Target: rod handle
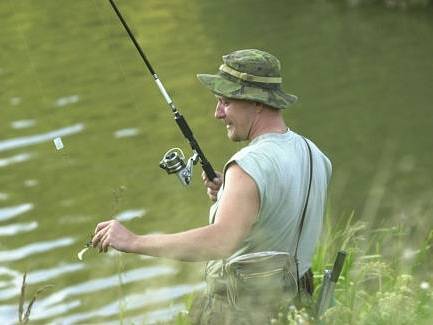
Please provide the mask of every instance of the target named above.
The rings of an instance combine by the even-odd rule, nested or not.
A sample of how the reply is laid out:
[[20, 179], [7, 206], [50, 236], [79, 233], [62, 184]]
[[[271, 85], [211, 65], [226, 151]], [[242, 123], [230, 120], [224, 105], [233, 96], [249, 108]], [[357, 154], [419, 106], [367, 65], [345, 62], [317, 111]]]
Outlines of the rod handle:
[[197, 152], [199, 157], [202, 168], [206, 175], [209, 180], [213, 181], [217, 176], [213, 168], [209, 162], [206, 158], [194, 136], [192, 131], [184, 117], [180, 113], [176, 112], [174, 118], [184, 137], [188, 140], [192, 149]]
[[347, 255], [348, 254], [344, 251], [339, 251], [335, 260], [331, 275], [331, 282], [332, 282], [336, 283], [338, 280], [344, 265], [345, 259]]
[[201, 164], [202, 168], [206, 175], [209, 180], [213, 181], [217, 176], [213, 168], [210, 163], [206, 160], [207, 161], [201, 161]]

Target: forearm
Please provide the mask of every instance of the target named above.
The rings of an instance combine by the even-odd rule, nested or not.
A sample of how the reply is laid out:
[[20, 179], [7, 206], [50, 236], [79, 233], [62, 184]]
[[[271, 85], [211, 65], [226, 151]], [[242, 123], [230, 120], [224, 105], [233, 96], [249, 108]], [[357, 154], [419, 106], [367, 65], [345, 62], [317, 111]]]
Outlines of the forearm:
[[222, 229], [217, 223], [183, 232], [174, 234], [160, 234], [136, 236], [131, 245], [130, 252], [152, 256], [169, 258], [186, 261], [204, 261], [223, 258], [229, 256], [234, 250], [235, 244], [233, 239], [232, 241], [229, 234], [223, 233]]

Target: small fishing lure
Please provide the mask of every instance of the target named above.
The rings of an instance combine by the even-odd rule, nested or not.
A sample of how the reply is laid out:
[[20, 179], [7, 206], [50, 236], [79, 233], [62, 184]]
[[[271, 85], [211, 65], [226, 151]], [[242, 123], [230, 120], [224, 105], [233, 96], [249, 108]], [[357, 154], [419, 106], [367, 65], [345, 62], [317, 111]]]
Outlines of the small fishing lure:
[[90, 248], [92, 247], [92, 240], [89, 240], [85, 245], [83, 249], [77, 254], [78, 259], [81, 261], [83, 260], [83, 256], [86, 251]]

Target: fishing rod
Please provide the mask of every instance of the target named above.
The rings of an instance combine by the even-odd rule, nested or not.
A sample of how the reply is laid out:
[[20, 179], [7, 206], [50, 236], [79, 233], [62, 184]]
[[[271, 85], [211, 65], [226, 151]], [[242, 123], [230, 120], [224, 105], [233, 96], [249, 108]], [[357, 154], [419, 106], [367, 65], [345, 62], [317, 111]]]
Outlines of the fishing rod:
[[[344, 265], [345, 260], [347, 253], [344, 251], [339, 251], [335, 260], [332, 270], [328, 269], [324, 270], [324, 275], [322, 287], [319, 296], [316, 307], [316, 311], [318, 319], [330, 308], [333, 303], [334, 297], [334, 291]], [[319, 322], [320, 325], [324, 322]]]
[[184, 136], [188, 140], [193, 152], [192, 158], [191, 156], [186, 163], [184, 153], [178, 148], [173, 148], [167, 151], [160, 162], [159, 166], [169, 174], [173, 174], [176, 173], [182, 184], [186, 186], [191, 183], [192, 173], [192, 167], [199, 161], [208, 179], [212, 181], [217, 176], [213, 168], [205, 156], [193, 134], [193, 133], [187, 122], [183, 116], [177, 109], [173, 101], [164, 87], [162, 83], [134, 36], [113, 0], [109, 0], [110, 3], [115, 12], [135, 46], [152, 76], [162, 95], [169, 106], [174, 117], [174, 119]]

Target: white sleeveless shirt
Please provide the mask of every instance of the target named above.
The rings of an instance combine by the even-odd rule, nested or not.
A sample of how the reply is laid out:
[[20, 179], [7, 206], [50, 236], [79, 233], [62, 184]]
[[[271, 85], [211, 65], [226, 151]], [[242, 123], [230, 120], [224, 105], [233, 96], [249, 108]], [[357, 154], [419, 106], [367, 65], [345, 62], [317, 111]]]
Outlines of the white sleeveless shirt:
[[[309, 156], [308, 149], [303, 137], [290, 130], [285, 133], [267, 133], [252, 140], [250, 144], [233, 155], [224, 168], [224, 172], [231, 162], [236, 162], [244, 172], [248, 174], [256, 183], [260, 199], [260, 205], [258, 215], [251, 231], [231, 258], [248, 253], [263, 251], [283, 251], [294, 255], [299, 232], [302, 211], [304, 207], [309, 183]], [[325, 209], [327, 189], [330, 180], [332, 169], [330, 160], [308, 139], [312, 153], [313, 167], [310, 195], [298, 249], [299, 271], [300, 277], [310, 268], [315, 248], [321, 233]], [[217, 276], [221, 273], [222, 261], [210, 261], [207, 266], [207, 276]], [[216, 203], [210, 208], [209, 220], [210, 224], [215, 217], [223, 190], [223, 185], [218, 194]]]

